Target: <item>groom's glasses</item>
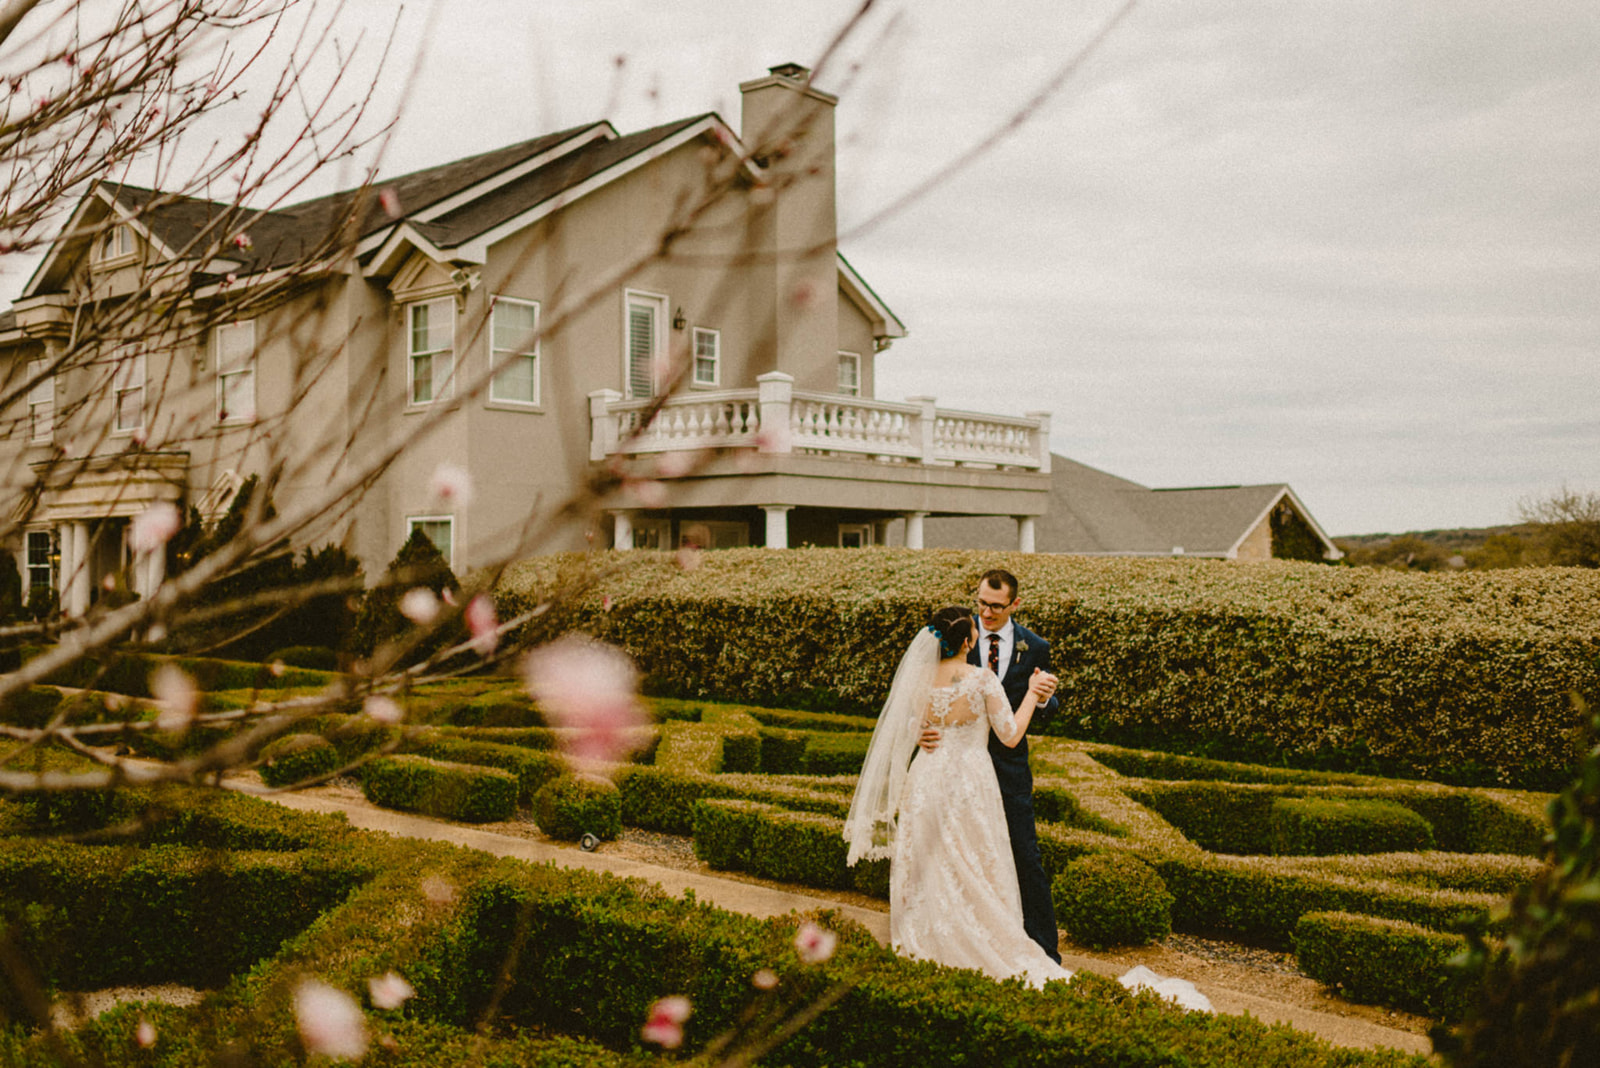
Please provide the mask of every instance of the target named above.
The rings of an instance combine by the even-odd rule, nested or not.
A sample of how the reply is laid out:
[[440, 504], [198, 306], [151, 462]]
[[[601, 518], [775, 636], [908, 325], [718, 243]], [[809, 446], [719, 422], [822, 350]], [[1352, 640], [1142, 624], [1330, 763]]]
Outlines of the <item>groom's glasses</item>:
[[986, 611], [996, 613], [1004, 612], [1009, 606], [1009, 602], [989, 602], [980, 597], [976, 600], [980, 613]]

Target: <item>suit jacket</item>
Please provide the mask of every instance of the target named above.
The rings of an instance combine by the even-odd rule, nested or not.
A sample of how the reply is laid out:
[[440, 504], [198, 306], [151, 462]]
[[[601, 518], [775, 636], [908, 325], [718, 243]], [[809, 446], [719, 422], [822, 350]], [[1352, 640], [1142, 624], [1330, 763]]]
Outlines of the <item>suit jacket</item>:
[[[1049, 642], [1013, 620], [1014, 636], [1011, 660], [1002, 676], [1002, 685], [1014, 711], [1026, 697], [1029, 681], [1035, 668], [1053, 674]], [[992, 732], [987, 746], [994, 761], [1002, 793], [1032, 793], [1032, 780], [1028, 765], [1028, 742], [1026, 736], [1014, 747], [1004, 746]], [[1044, 717], [1055, 713], [1059, 708], [1058, 698], [1054, 695], [1045, 703], [1037, 707], [1030, 723], [1030, 729]], [[976, 646], [969, 654], [968, 662], [979, 667], [985, 667], [980, 651]]]

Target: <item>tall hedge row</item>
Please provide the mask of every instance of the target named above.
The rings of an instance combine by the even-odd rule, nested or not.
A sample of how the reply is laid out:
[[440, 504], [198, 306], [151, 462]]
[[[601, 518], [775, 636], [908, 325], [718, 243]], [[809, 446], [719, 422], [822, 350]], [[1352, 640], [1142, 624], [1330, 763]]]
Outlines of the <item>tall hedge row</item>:
[[1413, 574], [1277, 561], [1250, 564], [1180, 559], [1141, 560], [946, 551], [805, 549], [776, 553], [748, 549], [705, 554], [687, 571], [669, 553], [569, 554], [525, 560], [508, 571], [497, 592], [502, 619], [517, 614], [550, 590], [580, 588], [585, 592], [539, 621], [540, 638], [560, 629], [582, 629], [627, 647], [657, 693], [853, 713], [876, 712], [906, 644], [934, 606], [970, 602], [977, 578], [989, 567], [1007, 567], [1022, 579], [1020, 620], [1053, 642], [1063, 713], [1038, 728], [1074, 736], [1218, 756], [1544, 789], [1565, 781], [1580, 751], [1581, 718], [1572, 711], [1572, 692], [1600, 703], [1600, 573], [1573, 569], [1533, 569], [1457, 574]]

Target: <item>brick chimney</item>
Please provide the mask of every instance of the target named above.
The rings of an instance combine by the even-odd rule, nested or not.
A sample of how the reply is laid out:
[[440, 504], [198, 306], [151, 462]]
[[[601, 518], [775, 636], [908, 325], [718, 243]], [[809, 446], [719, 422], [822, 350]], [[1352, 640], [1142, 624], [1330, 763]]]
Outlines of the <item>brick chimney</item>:
[[789, 62], [771, 68], [765, 77], [742, 83], [741, 139], [766, 170], [774, 196], [769, 206], [756, 209], [752, 235], [761, 252], [775, 255], [772, 290], [761, 287], [761, 301], [770, 305], [775, 370], [792, 373], [803, 388], [828, 388], [831, 392], [838, 342], [834, 109], [838, 99], [811, 86], [809, 68]]

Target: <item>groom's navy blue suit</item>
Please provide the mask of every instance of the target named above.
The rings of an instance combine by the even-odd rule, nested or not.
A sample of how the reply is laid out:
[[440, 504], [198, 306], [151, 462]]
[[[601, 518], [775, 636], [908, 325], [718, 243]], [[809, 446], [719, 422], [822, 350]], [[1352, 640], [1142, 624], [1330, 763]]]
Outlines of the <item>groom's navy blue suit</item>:
[[[1014, 747], [1005, 747], [992, 732], [988, 744], [998, 780], [1021, 894], [1024, 925], [1027, 934], [1059, 964], [1058, 936], [1048, 878], [1042, 868], [1032, 802], [1033, 782], [1028, 760], [1028, 744], [1026, 736]], [[1001, 673], [1002, 685], [1014, 711], [1024, 700], [1035, 667], [1052, 674], [1049, 642], [1012, 620], [1014, 635], [1010, 663]], [[1059, 709], [1055, 695], [1035, 709], [1033, 723]], [[968, 663], [987, 669], [978, 646], [969, 653]], [[984, 646], [982, 622], [978, 620], [979, 646]]]

